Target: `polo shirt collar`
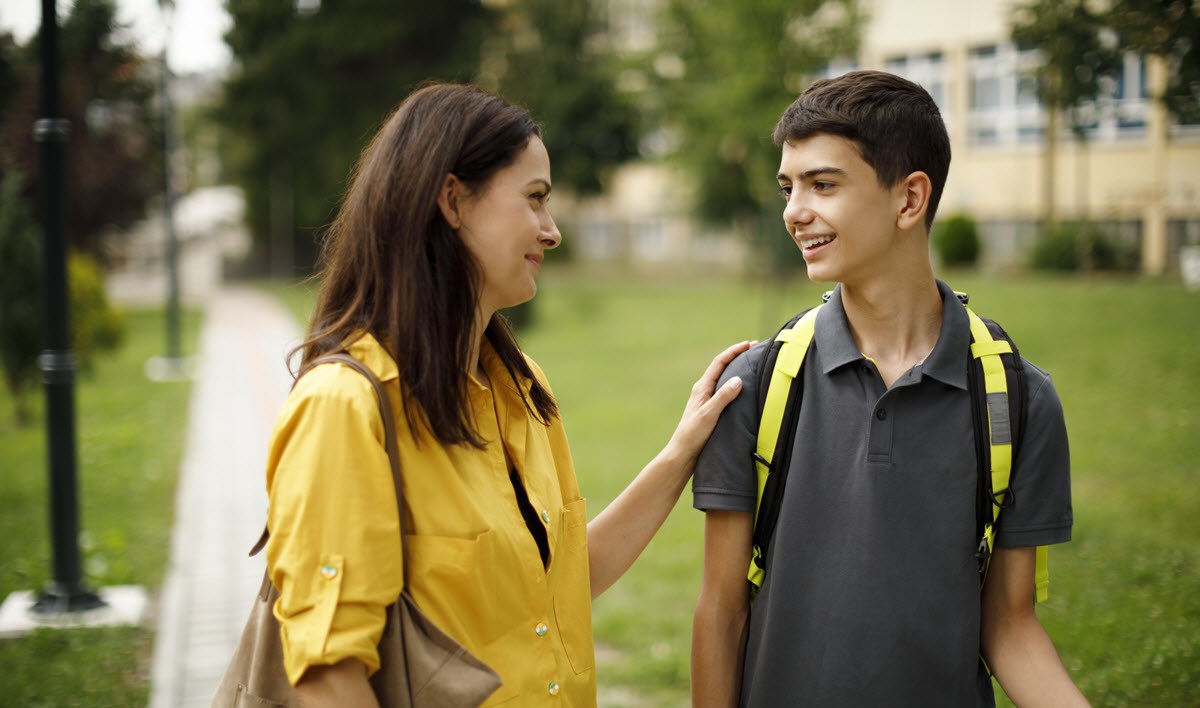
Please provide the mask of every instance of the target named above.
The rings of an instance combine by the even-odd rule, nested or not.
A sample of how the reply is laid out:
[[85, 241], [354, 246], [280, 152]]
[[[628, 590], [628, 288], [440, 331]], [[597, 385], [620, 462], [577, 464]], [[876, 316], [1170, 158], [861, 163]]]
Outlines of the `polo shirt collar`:
[[[967, 386], [967, 375], [964, 357], [970, 343], [969, 324], [966, 312], [949, 286], [938, 279], [937, 285], [943, 304], [942, 326], [937, 343], [921, 367], [922, 373], [945, 383], [965, 390]], [[815, 324], [814, 341], [820, 349], [824, 373], [828, 374], [836, 369], [864, 358], [852, 336], [842, 301], [840, 283], [835, 288], [827, 305], [821, 312]]]
[[923, 373], [944, 383], [965, 390], [968, 386], [966, 362], [970, 344], [970, 325], [966, 310], [950, 287], [938, 279], [937, 284], [943, 303], [943, 314], [941, 330], [936, 345], [922, 366]]
[[817, 318], [814, 327], [814, 341], [821, 353], [821, 359], [824, 367], [823, 373], [828, 374], [836, 369], [864, 358], [852, 336], [842, 300], [842, 289], [839, 283], [834, 289], [831, 297]]

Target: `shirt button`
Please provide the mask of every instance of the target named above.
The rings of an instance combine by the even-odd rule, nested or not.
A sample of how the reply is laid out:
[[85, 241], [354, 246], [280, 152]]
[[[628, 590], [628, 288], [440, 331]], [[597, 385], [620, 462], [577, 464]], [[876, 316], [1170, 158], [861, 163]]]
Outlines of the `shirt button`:
[[547, 510], [543, 509], [541, 512], [541, 518], [544, 523], [550, 523], [550, 518]]
[[882, 421], [886, 420], [887, 416], [887, 409], [880, 409], [876, 411], [875, 417], [879, 420]]
[[560, 691], [560, 686], [557, 682], [551, 681], [548, 686], [548, 694], [551, 696], [557, 696]]
[[338, 573], [337, 568], [331, 564], [328, 563], [321, 566], [320, 573], [325, 579], [332, 579], [336, 577]]
[[537, 636], [541, 637], [546, 635], [548, 631], [548, 626], [544, 623], [539, 623], [535, 628], [535, 632]]

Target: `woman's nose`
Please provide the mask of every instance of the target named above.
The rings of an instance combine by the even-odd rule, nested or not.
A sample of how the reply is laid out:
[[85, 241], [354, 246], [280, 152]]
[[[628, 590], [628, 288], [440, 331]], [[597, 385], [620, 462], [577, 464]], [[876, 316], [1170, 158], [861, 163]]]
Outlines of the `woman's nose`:
[[545, 247], [548, 249], [556, 248], [562, 241], [562, 236], [553, 218], [547, 210], [541, 224], [540, 239]]

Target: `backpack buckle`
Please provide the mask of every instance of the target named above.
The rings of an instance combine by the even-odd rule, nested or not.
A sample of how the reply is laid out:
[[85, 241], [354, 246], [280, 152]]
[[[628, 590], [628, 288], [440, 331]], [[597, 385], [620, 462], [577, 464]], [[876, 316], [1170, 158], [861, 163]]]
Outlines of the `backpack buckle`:
[[990, 555], [990, 551], [987, 539], [985, 535], [979, 542], [975, 556], [977, 560], [977, 566], [978, 572], [982, 577], [986, 571]]

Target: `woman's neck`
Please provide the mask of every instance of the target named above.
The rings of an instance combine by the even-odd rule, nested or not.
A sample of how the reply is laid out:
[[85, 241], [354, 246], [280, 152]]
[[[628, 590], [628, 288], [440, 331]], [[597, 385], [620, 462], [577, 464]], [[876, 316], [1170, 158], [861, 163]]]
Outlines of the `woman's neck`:
[[487, 327], [495, 312], [486, 312], [481, 309], [477, 313], [472, 338], [472, 345], [468, 356], [466, 373], [475, 378], [481, 383], [490, 387], [490, 383], [486, 372], [481, 364], [481, 352]]

